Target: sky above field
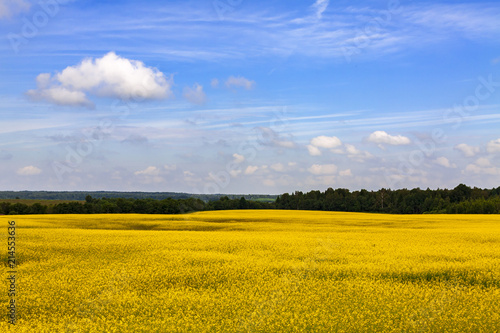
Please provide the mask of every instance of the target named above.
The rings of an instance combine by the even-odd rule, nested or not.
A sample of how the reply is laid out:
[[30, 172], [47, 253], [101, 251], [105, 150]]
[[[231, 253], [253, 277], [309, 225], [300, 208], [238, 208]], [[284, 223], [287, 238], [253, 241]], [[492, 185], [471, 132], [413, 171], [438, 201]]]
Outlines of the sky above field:
[[0, 0], [0, 189], [5, 190], [80, 190], [169, 191], [200, 193], [278, 193], [343, 187], [351, 189], [408, 188], [452, 188], [460, 183], [487, 188], [500, 186], [500, 5], [496, 2], [470, 1], [274, 1], [270, 0], [136, 1]]

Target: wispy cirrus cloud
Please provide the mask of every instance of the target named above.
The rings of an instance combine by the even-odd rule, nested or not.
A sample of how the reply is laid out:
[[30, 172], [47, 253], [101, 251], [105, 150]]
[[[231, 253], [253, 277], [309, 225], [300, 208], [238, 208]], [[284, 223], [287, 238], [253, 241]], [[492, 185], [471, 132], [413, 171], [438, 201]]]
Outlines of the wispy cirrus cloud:
[[[395, 11], [386, 5], [381, 7], [349, 7], [331, 3], [327, 0], [315, 0], [308, 3], [309, 11], [290, 11], [271, 6], [264, 11], [251, 6], [243, 6], [222, 21], [213, 13], [194, 9], [187, 11], [179, 4], [165, 4], [161, 10], [150, 10], [149, 4], [143, 4], [137, 9], [141, 14], [139, 19], [134, 10], [116, 9], [122, 15], [110, 15], [104, 23], [95, 20], [92, 11], [80, 18], [92, 24], [77, 24], [65, 29], [54, 22], [54, 31], [47, 31], [47, 36], [69, 34], [78, 41], [80, 37], [86, 40], [95, 36], [111, 36], [126, 34], [144, 42], [153, 42], [146, 52], [172, 59], [190, 61], [197, 60], [218, 61], [222, 59], [245, 59], [249, 57], [304, 55], [310, 57], [344, 60], [346, 48], [357, 47], [367, 56], [376, 56], [406, 52], [410, 49], [424, 48], [446, 40], [453, 41], [460, 37], [476, 40], [496, 41], [500, 36], [500, 8], [492, 4], [456, 4], [452, 3], [409, 5], [402, 3]], [[96, 38], [100, 44], [92, 44], [92, 50], [123, 49], [130, 53], [146, 54], [140, 46], [128, 45], [124, 47], [115, 38]], [[50, 44], [51, 49], [58, 50], [58, 44]], [[61, 24], [68, 27], [70, 22], [62, 20]], [[214, 43], [205, 43], [208, 38]], [[220, 38], [214, 39], [210, 37], [215, 35]]]
[[329, 3], [329, 0], [316, 0], [312, 7], [315, 9], [315, 14], [318, 19], [321, 19], [323, 14], [327, 8]]
[[472, 38], [470, 39], [498, 38], [500, 30], [500, 8], [492, 4], [465, 3], [451, 4], [433, 4], [426, 6], [409, 6], [401, 11], [401, 15], [405, 21], [414, 25], [413, 30], [422, 32], [420, 34], [434, 34], [434, 38], [444, 38], [453, 34], [461, 33], [463, 37]]

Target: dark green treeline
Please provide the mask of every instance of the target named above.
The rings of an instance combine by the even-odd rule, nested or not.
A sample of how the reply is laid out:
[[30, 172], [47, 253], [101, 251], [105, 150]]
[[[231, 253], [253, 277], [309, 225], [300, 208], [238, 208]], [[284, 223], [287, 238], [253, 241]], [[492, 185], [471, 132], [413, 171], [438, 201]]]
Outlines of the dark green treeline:
[[288, 193], [278, 196], [275, 202], [248, 200], [244, 197], [231, 199], [227, 196], [222, 196], [216, 200], [204, 201], [198, 198], [173, 199], [131, 198], [94, 198], [88, 194], [84, 201], [50, 204], [35, 203], [30, 205], [22, 203], [0, 202], [0, 214], [11, 215], [36, 214], [88, 214], [111, 213], [166, 214], [178, 214], [199, 211], [245, 209], [274, 209], [340, 211], [353, 212], [372, 212], [398, 214], [418, 214], [429, 213], [452, 214], [500, 214], [500, 188], [487, 189], [473, 188], [461, 184], [451, 190], [445, 189], [430, 190], [414, 189], [401, 189], [397, 190], [383, 189], [376, 191], [361, 190], [352, 192], [347, 189], [336, 189], [328, 188], [325, 192], [317, 191]]

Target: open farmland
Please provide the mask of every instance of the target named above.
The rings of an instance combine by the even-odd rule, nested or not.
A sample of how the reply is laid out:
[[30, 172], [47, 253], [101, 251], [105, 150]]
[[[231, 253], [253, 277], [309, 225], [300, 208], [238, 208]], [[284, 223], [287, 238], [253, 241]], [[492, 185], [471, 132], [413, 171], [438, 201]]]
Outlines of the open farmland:
[[[2, 216], [0, 220], [6, 231], [8, 220], [16, 220], [17, 289], [17, 332], [357, 332], [495, 332], [500, 330], [500, 215], [394, 215], [300, 211], [250, 211], [240, 210], [176, 215], [62, 215]], [[0, 324], [0, 331], [7, 331], [10, 325], [4, 319]], [[7, 291], [0, 294], [3, 305], [8, 303]], [[7, 243], [7, 233], [2, 232], [3, 244]], [[1, 254], [5, 264], [7, 259], [6, 249]]]

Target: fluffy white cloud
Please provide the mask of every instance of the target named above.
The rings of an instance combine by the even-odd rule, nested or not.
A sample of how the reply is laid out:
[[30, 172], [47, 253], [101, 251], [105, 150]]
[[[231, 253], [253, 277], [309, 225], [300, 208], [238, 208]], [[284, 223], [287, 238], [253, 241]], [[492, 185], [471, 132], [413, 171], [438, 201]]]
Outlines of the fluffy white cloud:
[[496, 140], [489, 141], [486, 148], [488, 153], [500, 153], [500, 138]]
[[19, 175], [26, 176], [30, 176], [37, 175], [42, 173], [42, 170], [37, 167], [33, 166], [27, 166], [17, 170], [17, 174]]
[[336, 165], [332, 164], [318, 165], [320, 164], [315, 164], [308, 168], [308, 170], [311, 174], [318, 175], [332, 174], [336, 173], [338, 169]]
[[345, 144], [345, 149], [348, 156], [348, 157], [357, 161], [362, 162], [365, 160], [373, 157], [373, 155], [368, 152], [359, 150], [353, 145], [349, 144]]
[[480, 152], [480, 148], [478, 147], [471, 146], [467, 144], [463, 143], [456, 146], [455, 145], [455, 149], [461, 151], [464, 156], [467, 157], [472, 157], [479, 153]]
[[339, 175], [344, 177], [351, 176], [352, 176], [352, 173], [350, 169], [345, 169], [347, 170], [343, 170], [339, 172]]
[[232, 176], [230, 177], [236, 178], [240, 173], [241, 175], [242, 170], [230, 170], [229, 173]]
[[452, 163], [445, 157], [439, 157], [433, 162], [435, 163], [442, 166], [446, 168], [456, 168], [456, 164]]
[[213, 88], [217, 88], [219, 85], [219, 80], [216, 78], [215, 78], [211, 80], [211, 87]]
[[396, 136], [390, 135], [384, 131], [376, 131], [372, 133], [371, 133], [367, 140], [370, 142], [379, 144], [400, 145], [407, 145], [411, 143], [411, 140], [405, 136], [399, 135]]
[[316, 147], [312, 145], [308, 145], [307, 148], [309, 152], [310, 155], [313, 156], [320, 156], [322, 154], [320, 150]]
[[334, 136], [332, 137], [323, 136], [319, 136], [314, 138], [313, 138], [310, 143], [312, 146], [320, 148], [332, 149], [338, 147], [342, 145], [342, 143], [340, 139]]
[[251, 166], [251, 165], [247, 167], [244, 172], [245, 175], [249, 175], [253, 174], [259, 169], [258, 166]]
[[276, 146], [286, 148], [295, 148], [295, 143], [293, 141], [285, 140], [275, 140], [274, 143]]
[[170, 165], [164, 165], [164, 169], [168, 172], [174, 171], [177, 170], [177, 166], [174, 164]]
[[235, 153], [232, 155], [234, 159], [234, 162], [239, 164], [245, 161], [245, 157], [242, 155]]
[[359, 155], [362, 153], [362, 152], [355, 147], [356, 146], [350, 144], [346, 144], [346, 152], [350, 155], [354, 155], [352, 156]]
[[192, 87], [185, 87], [183, 93], [184, 98], [191, 102], [191, 103], [201, 105], [206, 103], [207, 98], [202, 86], [197, 83]]
[[496, 175], [500, 175], [500, 168], [496, 167], [486, 158], [480, 158], [476, 160], [474, 164], [471, 164], [467, 165], [465, 171], [468, 172], [476, 174]]
[[477, 165], [481, 167], [491, 167], [492, 165], [489, 159], [485, 158], [478, 158], [475, 163]]
[[255, 81], [252, 81], [240, 76], [237, 77], [231, 76], [226, 80], [226, 85], [228, 88], [235, 87], [241, 87], [246, 89], [249, 90], [253, 89], [255, 85]]
[[285, 169], [284, 165], [280, 163], [277, 163], [272, 165], [269, 167], [275, 171], [279, 172], [283, 172]]
[[93, 103], [88, 98], [87, 94], [104, 97], [118, 98], [124, 100], [162, 99], [173, 96], [171, 89], [173, 81], [155, 68], [145, 66], [143, 62], [135, 60], [131, 60], [117, 56], [113, 51], [100, 58], [95, 59], [89, 58], [85, 59], [78, 65], [68, 67], [61, 72], [52, 76], [48, 73], [40, 74], [37, 78], [37, 89], [27, 91], [27, 95], [35, 100], [44, 100], [59, 105], [93, 106]]
[[276, 183], [275, 182], [274, 180], [270, 179], [266, 179], [263, 181], [263, 185], [271, 187], [274, 187]]
[[30, 3], [26, 1], [22, 0], [0, 0], [0, 19], [8, 17], [12, 17], [11, 16], [24, 11], [28, 11], [30, 7]]
[[322, 153], [320, 149], [319, 148], [331, 149], [333, 151], [335, 150], [342, 145], [342, 141], [338, 138], [334, 136], [332, 137], [323, 136], [319, 136], [312, 139], [311, 139], [310, 143], [307, 147], [308, 151], [311, 156], [320, 156]]
[[153, 166], [150, 166], [145, 169], [140, 171], [137, 171], [133, 174], [137, 175], [150, 176], [158, 176], [160, 172], [160, 168], [159, 170], [158, 168]]

